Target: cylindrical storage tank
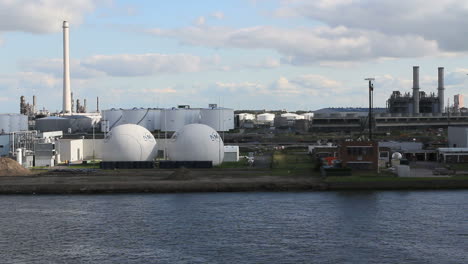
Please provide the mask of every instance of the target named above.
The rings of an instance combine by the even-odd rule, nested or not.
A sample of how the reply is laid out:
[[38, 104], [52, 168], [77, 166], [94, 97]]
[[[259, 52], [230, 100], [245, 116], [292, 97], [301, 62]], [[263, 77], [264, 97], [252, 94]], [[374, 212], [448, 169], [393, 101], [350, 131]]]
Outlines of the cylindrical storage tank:
[[103, 142], [102, 149], [102, 161], [153, 161], [157, 154], [156, 141], [153, 135], [145, 128], [141, 126], [133, 124], [123, 124], [113, 128], [107, 135]]
[[234, 110], [225, 108], [212, 108], [208, 109], [200, 109], [200, 123], [207, 125], [211, 127], [217, 131], [228, 131], [234, 128]]
[[213, 165], [219, 165], [224, 160], [224, 144], [218, 133], [212, 128], [203, 124], [190, 124], [185, 126], [174, 134], [170, 140], [168, 146], [168, 156], [170, 160], [175, 161], [212, 161]]
[[10, 132], [13, 132], [20, 131], [20, 116], [16, 114], [11, 114], [9, 115], [10, 121]]
[[184, 111], [185, 111], [185, 125], [189, 124], [200, 123], [200, 109], [193, 109], [189, 108], [191, 109], [180, 109]]
[[151, 120], [152, 125], [152, 129], [151, 131], [157, 130], [161, 130], [161, 109], [151, 109], [149, 115], [148, 119], [149, 117]]
[[261, 124], [271, 124], [273, 123], [275, 118], [275, 114], [269, 113], [265, 113], [257, 115], [257, 122]]
[[24, 115], [20, 115], [20, 130], [23, 131], [27, 131], [29, 130], [28, 117], [29, 116]]
[[308, 120], [312, 120], [314, 116], [314, 113], [310, 113], [312, 112], [308, 113], [305, 113], [301, 115], [302, 117], [303, 115], [304, 119]]
[[10, 125], [10, 116], [7, 114], [0, 114], [0, 133], [9, 133], [11, 132]]
[[239, 120], [244, 121], [251, 120], [255, 120], [255, 115], [248, 113], [240, 113], [239, 115], [238, 113], [239, 119]]
[[185, 117], [186, 111], [185, 113], [184, 109], [173, 108], [171, 109], [163, 109], [161, 112], [160, 122], [161, 126], [161, 131], [176, 131], [182, 128], [185, 124]]
[[101, 128], [101, 132], [107, 132], [113, 128], [121, 124], [122, 124], [123, 119], [122, 114], [122, 110], [112, 108], [114, 109], [104, 110], [102, 112], [102, 123], [108, 125], [102, 125]]
[[122, 110], [122, 124], [136, 124], [145, 127], [146, 129], [151, 130], [152, 124], [150, 126], [147, 121], [148, 120], [145, 120], [149, 113], [149, 109], [141, 108], [135, 108], [131, 109], [126, 109]]

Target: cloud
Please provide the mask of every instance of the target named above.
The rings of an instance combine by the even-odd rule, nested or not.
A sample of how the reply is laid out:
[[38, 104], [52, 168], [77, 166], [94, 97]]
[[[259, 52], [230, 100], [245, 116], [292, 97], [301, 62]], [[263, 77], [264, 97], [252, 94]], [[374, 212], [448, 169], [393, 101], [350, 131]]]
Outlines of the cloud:
[[[20, 67], [23, 71], [34, 72], [40, 72], [44, 73], [51, 74], [55, 77], [62, 78], [63, 76], [63, 59], [58, 59], [41, 59], [25, 60], [20, 63]], [[88, 79], [92, 78], [101, 77], [105, 75], [105, 73], [96, 70], [82, 65], [80, 60], [76, 60], [72, 59], [70, 63], [70, 70], [71, 78], [84, 79]]]
[[223, 12], [219, 11], [215, 11], [217, 12], [213, 12], [211, 15], [211, 17], [221, 20], [224, 19], [225, 16]]
[[61, 30], [61, 21], [66, 20], [70, 21], [73, 26], [81, 23], [84, 15], [95, 10], [98, 4], [111, 2], [104, 0], [70, 0], [66, 1], [58, 0], [29, 1], [7, 0], [0, 0], [0, 31], [19, 31], [35, 33], [46, 33], [57, 32]]
[[437, 43], [416, 35], [406, 35], [400, 36], [386, 35], [376, 31], [356, 29], [351, 29], [343, 26], [335, 27], [326, 26], [310, 28], [297, 28], [293, 29], [264, 26], [251, 27], [238, 29], [226, 27], [201, 26], [203, 27], [190, 27], [166, 30], [162, 29], [154, 29], [146, 31], [153, 35], [175, 38], [184, 44], [222, 48], [264, 49], [275, 50], [283, 56], [282, 62], [297, 65], [303, 65], [321, 61], [356, 61], [387, 57], [417, 57], [435, 54], [439, 53]]
[[105, 73], [111, 76], [146, 76], [167, 73], [198, 72], [210, 66], [210, 63], [213, 63], [214, 58], [202, 58], [198, 56], [183, 54], [176, 54], [172, 55], [152, 53], [146, 54], [129, 54], [107, 55], [97, 55], [84, 59], [81, 63], [84, 67]]
[[206, 21], [205, 17], [203, 16], [201, 16], [197, 18], [194, 22], [195, 25], [200, 26], [204, 25]]
[[388, 36], [415, 36], [428, 41], [435, 41], [442, 51], [467, 51], [468, 33], [468, 2], [456, 0], [440, 0], [436, 1], [418, 0], [362, 0], [358, 1], [348, 0], [324, 0], [310, 1], [300, 0], [298, 1], [283, 1], [284, 5], [275, 12], [276, 15], [286, 17], [297, 16], [306, 17], [326, 24], [331, 27], [345, 26], [348, 28], [378, 32]]

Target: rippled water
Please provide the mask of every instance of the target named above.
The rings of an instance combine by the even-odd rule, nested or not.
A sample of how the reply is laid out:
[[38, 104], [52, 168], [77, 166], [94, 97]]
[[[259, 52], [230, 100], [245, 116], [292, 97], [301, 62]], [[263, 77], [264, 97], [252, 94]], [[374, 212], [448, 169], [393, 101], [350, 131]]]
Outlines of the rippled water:
[[0, 196], [0, 263], [468, 263], [468, 209], [466, 203], [468, 191], [397, 191], [393, 192], [320, 192], [298, 193], [218, 193], [182, 194], [24, 196]]

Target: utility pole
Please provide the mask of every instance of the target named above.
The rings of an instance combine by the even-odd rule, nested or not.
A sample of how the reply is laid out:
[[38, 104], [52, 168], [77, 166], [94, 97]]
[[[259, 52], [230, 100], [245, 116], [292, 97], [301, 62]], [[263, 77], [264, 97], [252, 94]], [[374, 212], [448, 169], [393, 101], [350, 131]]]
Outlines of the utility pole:
[[367, 79], [364, 79], [368, 81], [369, 91], [369, 113], [368, 117], [369, 129], [369, 140], [372, 140], [372, 117], [373, 99], [373, 84], [372, 82], [376, 79], [374, 78], [365, 78]]

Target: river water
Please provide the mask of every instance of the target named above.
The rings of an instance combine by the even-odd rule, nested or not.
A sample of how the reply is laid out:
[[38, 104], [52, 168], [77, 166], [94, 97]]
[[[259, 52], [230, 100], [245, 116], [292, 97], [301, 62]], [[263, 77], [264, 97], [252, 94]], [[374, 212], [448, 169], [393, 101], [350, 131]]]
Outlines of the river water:
[[83, 195], [0, 196], [0, 263], [438, 263], [468, 263], [468, 209], [467, 204], [468, 190], [458, 191], [394, 191], [372, 192], [312, 192], [290, 193], [226, 193]]

